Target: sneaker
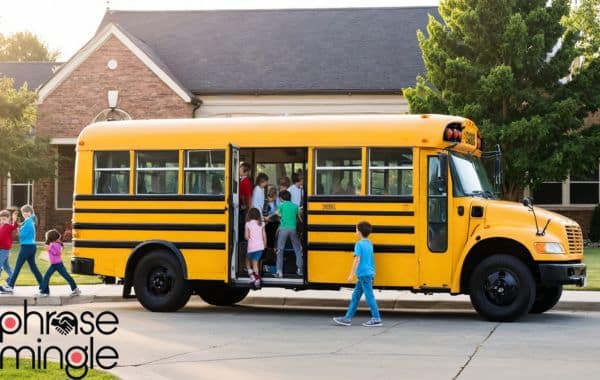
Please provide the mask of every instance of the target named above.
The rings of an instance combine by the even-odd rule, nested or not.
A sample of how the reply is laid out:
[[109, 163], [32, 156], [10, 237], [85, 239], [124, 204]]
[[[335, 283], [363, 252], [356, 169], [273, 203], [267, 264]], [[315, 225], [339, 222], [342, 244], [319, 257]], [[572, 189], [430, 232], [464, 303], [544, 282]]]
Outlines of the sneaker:
[[259, 278], [254, 281], [254, 288], [256, 289], [260, 289], [261, 287], [261, 281]]
[[371, 319], [363, 323], [362, 322], [362, 326], [369, 327], [378, 327], [382, 326], [382, 321], [377, 319], [371, 318]]
[[49, 294], [48, 293], [44, 293], [40, 292], [34, 295], [35, 298], [44, 298], [49, 296]]
[[351, 326], [351, 320], [348, 319], [344, 317], [334, 317], [333, 320], [337, 325], [347, 326]]
[[5, 286], [0, 286], [0, 294], [13, 294], [14, 289], [11, 287], [7, 285], [3, 285]]
[[283, 276], [282, 272], [277, 272], [275, 276], [275, 277], [280, 278], [284, 277]]
[[78, 296], [82, 293], [81, 292], [79, 288], [75, 288], [70, 295], [71, 297]]
[[298, 269], [296, 273], [297, 275], [303, 277], [304, 275], [302, 270]]

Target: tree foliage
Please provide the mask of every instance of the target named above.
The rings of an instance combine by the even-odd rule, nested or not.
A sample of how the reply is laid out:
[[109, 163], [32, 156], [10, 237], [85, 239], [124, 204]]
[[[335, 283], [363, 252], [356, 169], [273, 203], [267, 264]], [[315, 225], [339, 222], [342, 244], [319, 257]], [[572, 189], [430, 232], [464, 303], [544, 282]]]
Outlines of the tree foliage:
[[56, 162], [52, 148], [47, 137], [33, 136], [33, 131], [36, 118], [35, 93], [27, 90], [25, 86], [20, 89], [14, 89], [13, 80], [8, 78], [0, 78], [0, 177], [5, 177], [10, 172], [11, 176], [25, 181], [54, 176]]
[[36, 35], [30, 32], [18, 32], [6, 37], [0, 33], [0, 61], [16, 61], [20, 62], [27, 61], [56, 61], [60, 53], [56, 50], [50, 51], [47, 45], [40, 40]]
[[[441, 0], [439, 8], [440, 20], [430, 16], [426, 35], [420, 30], [417, 34], [427, 72], [426, 76], [417, 76], [416, 87], [403, 90], [413, 113], [447, 113], [459, 115], [472, 119], [479, 125], [487, 148], [500, 144], [504, 154], [504, 193], [506, 198], [515, 199], [526, 185], [534, 187], [544, 180], [563, 180], [570, 171], [584, 170], [598, 163], [600, 140], [600, 125], [584, 125], [584, 119], [600, 108], [600, 60], [598, 56], [598, 40], [599, 0], [585, 0], [578, 11], [572, 12], [569, 0], [496, 0]], [[572, 70], [574, 59], [585, 55], [585, 64]]]

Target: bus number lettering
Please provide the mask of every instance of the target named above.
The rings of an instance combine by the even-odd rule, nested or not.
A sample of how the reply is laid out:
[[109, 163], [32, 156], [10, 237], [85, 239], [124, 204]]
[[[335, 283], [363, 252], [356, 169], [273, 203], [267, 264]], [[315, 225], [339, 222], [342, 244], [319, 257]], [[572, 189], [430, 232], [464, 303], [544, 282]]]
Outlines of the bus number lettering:
[[322, 207], [323, 210], [336, 210], [336, 206], [335, 204], [327, 203], [328, 204], [323, 204]]

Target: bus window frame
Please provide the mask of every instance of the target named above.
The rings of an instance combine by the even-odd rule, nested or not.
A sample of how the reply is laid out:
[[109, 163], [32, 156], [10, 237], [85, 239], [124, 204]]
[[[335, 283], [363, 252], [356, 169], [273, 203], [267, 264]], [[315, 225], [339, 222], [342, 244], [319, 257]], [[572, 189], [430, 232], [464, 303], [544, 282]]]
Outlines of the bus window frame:
[[[221, 195], [225, 196], [226, 176], [227, 154], [225, 149], [191, 149], [189, 150], [183, 150], [183, 165], [180, 182], [183, 186], [183, 194], [188, 195], [206, 196]], [[187, 172], [209, 172], [211, 171], [215, 172], [219, 171], [223, 172], [223, 190], [220, 194], [210, 193], [191, 193], [187, 192]], [[189, 157], [189, 153], [198, 152], [213, 152], [216, 151], [222, 151], [224, 159], [222, 167], [194, 167], [188, 166], [190, 160]]]
[[[314, 159], [313, 157], [314, 164], [313, 195], [321, 197], [350, 197], [364, 195], [363, 189], [364, 185], [364, 168], [364, 147], [360, 146], [355, 146], [353, 147], [314, 147], [313, 150]], [[324, 194], [318, 193], [318, 179], [319, 170], [336, 170], [340, 171], [347, 170], [359, 170], [359, 177], [361, 182], [358, 193], [352, 194]], [[350, 149], [359, 151], [360, 163], [358, 166], [318, 166], [318, 152], [322, 150], [351, 150]]]
[[[414, 158], [415, 156], [414, 147], [367, 147], [367, 182], [366, 195], [371, 196], [396, 197], [409, 196], [414, 196]], [[411, 190], [410, 194], [390, 194], [384, 195], [372, 194], [371, 190], [372, 178], [372, 170], [411, 170], [413, 175], [412, 174], [412, 179]], [[371, 153], [373, 149], [394, 149], [398, 150], [405, 149], [410, 150], [411, 156], [411, 166], [371, 166]]]
[[[92, 152], [93, 156], [93, 164], [92, 187], [92, 193], [95, 195], [110, 195], [119, 196], [128, 195], [130, 190], [131, 182], [132, 184], [131, 171], [132, 165], [130, 151], [128, 150], [96, 150]], [[123, 193], [112, 193], [96, 192], [96, 172], [126, 172], [128, 177], [127, 186], [127, 192]], [[98, 168], [98, 164], [97, 153], [118, 153], [127, 153], [128, 163], [129, 163], [128, 167], [124, 168]]]
[[[181, 182], [181, 173], [180, 169], [181, 165], [180, 160], [180, 149], [162, 149], [158, 150], [138, 150], [134, 151], [135, 161], [135, 184], [134, 188], [135, 192], [134, 195], [149, 196], [175, 196], [179, 194], [179, 185]], [[163, 193], [140, 193], [138, 189], [139, 179], [139, 173], [142, 172], [177, 172], [177, 187], [175, 192]], [[158, 153], [160, 152], [173, 152], [177, 153], [177, 165], [171, 168], [167, 167], [155, 167], [149, 168], [139, 167], [139, 153]]]

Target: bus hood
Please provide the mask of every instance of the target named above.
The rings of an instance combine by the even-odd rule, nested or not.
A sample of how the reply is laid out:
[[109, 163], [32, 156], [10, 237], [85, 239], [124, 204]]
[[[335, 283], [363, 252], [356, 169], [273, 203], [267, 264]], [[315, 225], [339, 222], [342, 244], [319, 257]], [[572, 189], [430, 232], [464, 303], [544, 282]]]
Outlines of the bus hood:
[[[493, 200], [484, 200], [482, 205], [485, 209], [484, 214], [484, 219], [485, 225], [493, 226], [499, 224], [515, 226], [526, 226], [535, 229], [535, 222], [534, 213], [527, 207], [520, 203], [507, 201]], [[538, 226], [540, 231], [543, 229], [549, 219], [551, 220], [548, 230], [554, 225], [562, 228], [567, 225], [577, 225], [577, 222], [560, 214], [541, 208], [534, 206], [535, 215], [537, 219]]]

